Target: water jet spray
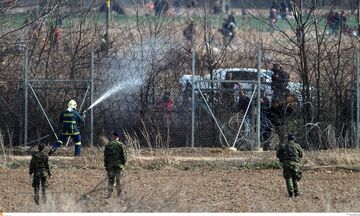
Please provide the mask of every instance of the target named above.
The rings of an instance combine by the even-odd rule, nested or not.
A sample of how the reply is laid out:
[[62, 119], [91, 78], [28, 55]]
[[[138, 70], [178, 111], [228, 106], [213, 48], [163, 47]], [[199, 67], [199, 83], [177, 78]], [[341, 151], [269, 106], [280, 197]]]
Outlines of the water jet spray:
[[88, 111], [92, 109], [94, 107], [119, 91], [125, 88], [133, 88], [138, 86], [142, 84], [142, 80], [139, 78], [135, 79], [134, 81], [134, 79], [126, 80], [119, 83], [115, 86], [106, 92], [101, 96], [92, 104], [86, 109], [82, 112], [80, 113], [84, 114]]

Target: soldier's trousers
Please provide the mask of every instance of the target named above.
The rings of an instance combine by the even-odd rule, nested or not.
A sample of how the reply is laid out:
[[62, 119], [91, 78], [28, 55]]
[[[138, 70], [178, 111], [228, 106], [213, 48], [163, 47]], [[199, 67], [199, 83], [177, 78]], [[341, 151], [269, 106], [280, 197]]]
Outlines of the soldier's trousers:
[[116, 181], [116, 186], [115, 186], [117, 191], [117, 195], [120, 196], [121, 192], [121, 186], [122, 182], [121, 180], [123, 175], [123, 171], [120, 169], [111, 169], [113, 170], [108, 170], [108, 183], [107, 187], [108, 191], [108, 194], [111, 194], [113, 191], [114, 184]]
[[298, 169], [292, 169], [284, 168], [283, 171], [283, 177], [285, 178], [287, 190], [289, 194], [290, 195], [292, 195], [294, 193], [298, 193], [299, 190], [298, 189], [299, 171]]
[[40, 187], [41, 185], [42, 195], [44, 202], [46, 202], [46, 191], [48, 186], [47, 181], [47, 175], [45, 174], [34, 174], [33, 179], [32, 186], [34, 190], [34, 200], [37, 205], [39, 205], [40, 195], [39, 196]]

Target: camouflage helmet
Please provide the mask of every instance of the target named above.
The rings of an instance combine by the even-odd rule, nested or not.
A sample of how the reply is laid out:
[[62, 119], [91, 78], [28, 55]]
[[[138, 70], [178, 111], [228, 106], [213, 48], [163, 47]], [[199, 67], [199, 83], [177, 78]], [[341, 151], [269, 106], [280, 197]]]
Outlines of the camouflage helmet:
[[45, 148], [45, 145], [41, 143], [38, 145], [38, 150], [41, 151]]
[[121, 133], [114, 131], [112, 135], [115, 137], [121, 138], [122, 137], [122, 133]]

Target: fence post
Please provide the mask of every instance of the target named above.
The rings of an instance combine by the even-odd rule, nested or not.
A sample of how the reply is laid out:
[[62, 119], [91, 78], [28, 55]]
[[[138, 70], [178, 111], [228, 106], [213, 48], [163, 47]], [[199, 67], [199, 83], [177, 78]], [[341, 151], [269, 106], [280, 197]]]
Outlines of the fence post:
[[191, 107], [192, 114], [192, 118], [191, 123], [192, 121], [191, 139], [191, 147], [194, 148], [195, 138], [195, 50], [196, 49], [192, 48], [192, 109]]
[[110, 36], [110, 29], [109, 31], [110, 27], [110, 23], [111, 7], [111, 2], [110, 0], [106, 0], [106, 32], [105, 36], [106, 44], [106, 52], [107, 56], [109, 52]]
[[260, 44], [258, 44], [257, 51], [257, 71], [258, 75], [257, 84], [257, 110], [256, 133], [256, 140], [254, 150], [257, 151], [261, 149], [261, 137], [260, 139], [261, 131], [261, 108], [261, 57], [262, 55], [261, 48]]
[[[91, 50], [90, 57], [90, 82], [91, 87], [90, 92], [90, 104], [93, 104], [94, 86], [94, 54], [93, 50]], [[92, 146], [94, 144], [93, 140], [94, 136], [94, 128], [93, 126], [94, 122], [93, 113], [93, 109], [90, 109], [90, 142]]]
[[357, 74], [356, 79], [357, 77], [356, 86], [356, 90], [357, 94], [356, 101], [356, 134], [355, 147], [358, 148], [359, 148], [360, 134], [360, 97], [360, 49], [358, 49], [357, 52], [356, 56], [357, 58]]
[[28, 50], [25, 46], [24, 49], [24, 138], [23, 143], [26, 144], [27, 144], [28, 140], [27, 141], [28, 135], [28, 83], [29, 85], [28, 76]]

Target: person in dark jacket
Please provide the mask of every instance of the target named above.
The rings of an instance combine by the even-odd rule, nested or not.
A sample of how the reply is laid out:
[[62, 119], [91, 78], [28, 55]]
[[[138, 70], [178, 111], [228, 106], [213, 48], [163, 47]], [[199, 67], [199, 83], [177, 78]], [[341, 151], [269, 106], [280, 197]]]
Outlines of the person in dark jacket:
[[347, 19], [346, 14], [344, 10], [342, 10], [340, 16], [340, 25], [339, 29], [340, 28], [344, 31], [346, 31], [344, 32], [348, 31], [349, 27], [347, 24]]
[[280, 4], [280, 15], [282, 19], [285, 19], [286, 18], [287, 10], [288, 9], [286, 1], [282, 1]]
[[296, 197], [300, 195], [298, 187], [298, 182], [301, 178], [302, 173], [300, 169], [300, 162], [303, 156], [303, 151], [300, 145], [294, 142], [294, 137], [291, 133], [288, 136], [288, 143], [284, 144], [281, 145], [277, 151], [276, 155], [277, 157], [280, 161], [282, 165], [283, 169], [283, 177], [285, 178], [287, 190], [290, 198], [294, 196]]
[[[239, 93], [239, 98], [238, 105], [237, 109], [238, 107], [238, 112], [239, 112], [244, 115], [250, 103], [250, 98], [245, 94], [244, 90], [240, 90]], [[248, 115], [249, 117], [252, 112], [251, 107], [250, 105], [247, 115]]]
[[183, 35], [188, 42], [192, 45], [193, 40], [193, 36], [194, 36], [196, 32], [195, 27], [194, 21], [191, 18], [189, 22], [189, 23], [185, 29], [183, 31]]
[[234, 23], [236, 25], [235, 13], [232, 11], [231, 12], [227, 19], [226, 23], [231, 24], [229, 23]]
[[288, 116], [293, 112], [293, 108], [292, 110], [291, 106], [285, 106], [287, 105], [283, 103], [279, 103], [278, 101], [273, 101], [272, 106], [269, 108], [268, 113], [268, 117], [273, 126], [276, 133], [278, 134], [280, 143], [281, 144], [285, 143], [285, 120], [286, 116]]
[[220, 14], [221, 12], [221, 4], [220, 0], [216, 0], [213, 5], [212, 9], [212, 13], [215, 15]]
[[266, 151], [270, 150], [270, 146], [271, 130], [270, 121], [268, 115], [269, 110], [270, 106], [270, 102], [268, 98], [264, 95], [262, 95], [261, 100], [261, 141], [263, 145], [263, 150]]
[[111, 198], [111, 197], [113, 190], [114, 184], [116, 181], [116, 186], [117, 194], [118, 198], [121, 194], [121, 177], [124, 175], [125, 165], [127, 161], [127, 151], [125, 145], [120, 141], [121, 135], [118, 133], [114, 132], [112, 136], [111, 141], [105, 146], [104, 155], [104, 165], [107, 172], [108, 178], [108, 194], [106, 198]]
[[169, 4], [167, 0], [156, 0], [154, 3], [155, 11], [155, 15], [158, 16], [162, 15], [166, 15], [169, 9]]
[[273, 101], [274, 100], [276, 100], [281, 99], [281, 98], [284, 94], [286, 91], [289, 81], [289, 74], [283, 70], [283, 69], [280, 64], [276, 63], [275, 65], [274, 63], [272, 70], [274, 73], [272, 77], [272, 89], [274, 93]]
[[82, 114], [82, 115], [76, 110], [77, 104], [75, 100], [70, 100], [68, 103], [68, 109], [61, 114], [60, 118], [60, 122], [62, 125], [62, 132], [57, 142], [53, 144], [51, 149], [48, 154], [50, 157], [60, 146], [68, 141], [68, 139], [72, 138], [75, 143], [75, 151], [74, 155], [76, 156], [80, 156], [81, 146], [81, 137], [78, 125], [84, 123], [84, 116], [86, 115]]
[[[239, 98], [238, 103], [237, 110], [245, 119], [244, 123], [245, 135], [246, 138], [250, 138], [251, 134], [251, 119], [253, 112], [253, 107], [250, 103], [250, 98], [245, 94], [244, 90], [240, 90], [239, 94]], [[249, 108], [247, 114], [246, 111], [249, 105]], [[246, 116], [245, 115], [246, 112]]]
[[34, 190], [34, 200], [37, 205], [39, 205], [40, 194], [39, 196], [40, 187], [41, 185], [42, 193], [42, 197], [45, 203], [46, 201], [46, 192], [48, 185], [47, 178], [51, 178], [51, 173], [48, 160], [48, 155], [42, 151], [46, 147], [42, 144], [38, 144], [38, 149], [39, 151], [33, 154], [30, 162], [29, 169], [29, 174], [31, 179], [32, 177], [32, 186]]

